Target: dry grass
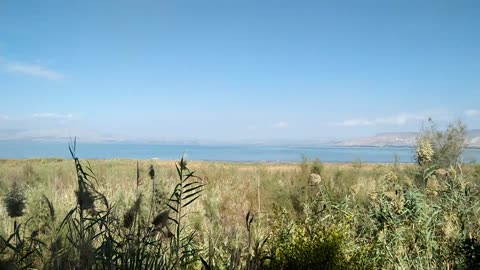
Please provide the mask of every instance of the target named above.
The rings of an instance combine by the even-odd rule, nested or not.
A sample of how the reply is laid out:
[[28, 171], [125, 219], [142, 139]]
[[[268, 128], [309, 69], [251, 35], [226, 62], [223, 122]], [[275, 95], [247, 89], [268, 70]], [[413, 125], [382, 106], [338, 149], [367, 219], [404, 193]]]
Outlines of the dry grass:
[[[267, 211], [282, 192], [295, 185], [302, 173], [301, 163], [241, 163], [219, 162], [205, 162], [189, 161], [189, 168], [202, 177], [207, 185], [207, 192], [204, 201], [213, 200], [218, 204], [218, 215], [223, 216], [223, 221], [228, 222], [232, 219], [239, 221], [248, 210], [258, 211], [258, 192], [260, 192], [260, 207]], [[27, 214], [35, 212], [38, 199], [44, 194], [58, 207], [59, 214], [65, 214], [74, 200], [74, 191], [76, 187], [76, 174], [74, 165], [72, 160], [57, 159], [27, 159], [23, 160], [0, 160], [0, 195], [5, 194], [7, 188], [15, 181], [27, 186]], [[100, 159], [84, 161], [90, 164], [97, 178], [100, 191], [113, 201], [117, 202], [121, 206], [126, 206], [135, 200], [136, 176], [136, 160], [115, 159], [107, 160]], [[361, 169], [353, 168], [352, 164], [324, 164], [323, 179], [332, 185], [336, 185], [347, 191], [351, 189], [358, 195], [363, 186], [371, 186], [372, 174], [381, 175], [390, 169], [392, 165], [382, 164], [362, 164]], [[141, 180], [140, 192], [147, 194], [150, 187], [148, 173], [148, 165], [154, 165], [157, 179], [161, 180], [163, 190], [170, 191], [175, 180], [175, 161], [147, 160], [140, 160], [139, 164]], [[6, 218], [5, 210], [0, 207], [0, 218]], [[344, 177], [353, 175], [357, 176], [353, 180], [345, 181]], [[198, 205], [196, 211], [204, 211], [203, 206]], [[405, 168], [410, 165], [400, 165]]]
[[[435, 268], [454, 265], [459, 257], [447, 257], [450, 252], [460, 252], [461, 241], [480, 236], [480, 216], [476, 194], [480, 193], [479, 166], [463, 166], [464, 177], [443, 177], [443, 170], [436, 174], [435, 181], [429, 176], [423, 180], [415, 173], [429, 169], [410, 164], [390, 164], [326, 163], [315, 169], [314, 163], [250, 163], [202, 162], [190, 161], [187, 166], [198, 175], [203, 186], [202, 196], [186, 210], [188, 217], [183, 223], [196, 232], [195, 245], [201, 249], [197, 255], [207, 259], [208, 264], [221, 268], [233, 268], [259, 262], [261, 252], [259, 243], [271, 236], [267, 244], [271, 252], [278, 253], [287, 252], [289, 246], [306, 247], [302, 241], [322, 241], [314, 244], [319, 248], [325, 248], [324, 244], [333, 245], [341, 252], [335, 258], [346, 261], [365, 260], [372, 263], [373, 267]], [[11, 184], [16, 181], [26, 187], [26, 213], [18, 222], [24, 222], [30, 217], [37, 217], [45, 211], [45, 205], [39, 204], [45, 194], [55, 207], [56, 216], [64, 216], [75, 205], [76, 174], [73, 160], [51, 159], [29, 159], [25, 160], [0, 160], [0, 196], [4, 195]], [[83, 161], [89, 164], [97, 179], [96, 188], [116, 206], [112, 210], [122, 218], [134, 204], [139, 193], [143, 194], [145, 202], [152, 202], [152, 181], [148, 175], [150, 164], [155, 168], [155, 201], [163, 201], [179, 181], [174, 161], [145, 160], [139, 161], [140, 187], [136, 186], [137, 164], [135, 160], [112, 159]], [[9, 235], [13, 231], [4, 207], [0, 207], [0, 220], [7, 220], [0, 225], [0, 235]], [[255, 222], [246, 231], [245, 224], [246, 213], [253, 213]], [[313, 230], [327, 233], [307, 240], [305, 231]], [[433, 263], [427, 256], [441, 256]], [[158, 204], [157, 214], [167, 210]], [[152, 209], [144, 205], [144, 212], [149, 213]], [[292, 238], [288, 240], [279, 238], [282, 234]], [[413, 256], [413, 251], [423, 255]], [[311, 176], [313, 171], [320, 174]]]

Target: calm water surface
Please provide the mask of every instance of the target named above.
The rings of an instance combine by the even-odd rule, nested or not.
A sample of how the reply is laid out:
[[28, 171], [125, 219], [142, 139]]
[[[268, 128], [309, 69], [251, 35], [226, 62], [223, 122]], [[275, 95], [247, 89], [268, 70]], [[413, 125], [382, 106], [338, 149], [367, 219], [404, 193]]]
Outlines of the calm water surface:
[[[412, 161], [414, 150], [410, 148], [392, 147], [352, 147], [318, 146], [313, 147], [297, 146], [236, 145], [221, 146], [217, 145], [174, 145], [152, 144], [112, 143], [99, 144], [95, 143], [78, 143], [77, 148], [77, 155], [81, 158], [104, 158], [155, 159], [168, 160], [178, 159], [182, 154], [186, 154], [187, 158], [191, 160], [201, 160], [247, 162], [296, 162], [301, 160], [303, 156], [312, 159], [318, 158], [326, 162], [347, 162], [359, 160], [366, 162], [392, 162], [397, 161], [407, 163]], [[50, 157], [71, 158], [68, 149], [68, 143], [62, 142], [0, 141], [0, 158], [41, 158]], [[464, 155], [464, 161], [480, 160], [480, 149], [466, 149]]]

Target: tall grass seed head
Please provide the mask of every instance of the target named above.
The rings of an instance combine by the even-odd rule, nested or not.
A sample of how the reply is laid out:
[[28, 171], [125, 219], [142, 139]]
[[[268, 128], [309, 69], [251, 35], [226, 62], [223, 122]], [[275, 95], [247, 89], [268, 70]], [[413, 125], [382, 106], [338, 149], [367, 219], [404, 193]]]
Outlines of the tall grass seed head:
[[153, 165], [150, 165], [148, 175], [149, 173], [150, 178], [153, 180], [155, 176], [155, 171]]
[[414, 185], [414, 180], [412, 178], [408, 177], [404, 177], [403, 180], [404, 185], [409, 188], [413, 187]]
[[94, 203], [95, 199], [91, 193], [91, 192], [87, 190], [82, 190], [84, 191], [76, 191], [77, 202], [81, 209], [84, 210], [93, 210], [95, 207]]
[[310, 176], [310, 180], [312, 183], [319, 184], [322, 182], [322, 178], [321, 175], [315, 173], [311, 173]]
[[416, 156], [417, 162], [421, 164], [432, 161], [433, 155], [434, 155], [434, 151], [431, 143], [428, 139], [425, 138], [421, 139], [417, 142], [416, 152]]
[[427, 191], [427, 192], [433, 195], [437, 195], [440, 188], [438, 180], [436, 176], [435, 175], [431, 175], [427, 180], [427, 185], [426, 183]]
[[23, 212], [25, 208], [25, 197], [23, 189], [20, 186], [17, 182], [14, 182], [8, 192], [4, 198], [4, 203], [9, 217], [14, 218], [23, 216]]
[[142, 199], [142, 196], [139, 196], [135, 201], [131, 208], [124, 214], [124, 221], [123, 226], [126, 228], [130, 228], [132, 225], [138, 212], [139, 212]]
[[397, 174], [393, 172], [388, 172], [384, 177], [385, 181], [390, 184], [394, 184], [397, 183], [399, 178]]
[[168, 221], [168, 215], [169, 217], [168, 211], [164, 211], [162, 212], [156, 216], [155, 217], [152, 222], [152, 224], [156, 227], [164, 227], [167, 225]]
[[184, 158], [183, 155], [179, 163], [181, 170], [187, 170], [187, 162]]
[[457, 177], [457, 171], [451, 166], [452, 167], [448, 168], [447, 172], [450, 177], [455, 178]]
[[135, 213], [130, 209], [124, 214], [124, 218], [123, 227], [128, 228], [130, 228], [132, 225], [134, 221], [135, 217]]

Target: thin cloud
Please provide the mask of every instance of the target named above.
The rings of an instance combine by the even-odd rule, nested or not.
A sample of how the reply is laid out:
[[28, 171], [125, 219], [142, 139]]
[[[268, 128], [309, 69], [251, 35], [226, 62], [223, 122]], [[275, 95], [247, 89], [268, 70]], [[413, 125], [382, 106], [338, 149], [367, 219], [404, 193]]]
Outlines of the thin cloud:
[[0, 115], [0, 120], [10, 120], [10, 117], [6, 115]]
[[60, 80], [64, 78], [64, 75], [58, 72], [39, 65], [30, 64], [14, 63], [10, 63], [12, 64], [7, 64], [6, 68], [9, 72], [18, 73], [31, 76], [42, 78], [50, 80]]
[[281, 121], [279, 122], [274, 124], [273, 126], [274, 128], [283, 129], [288, 127], [288, 123], [283, 121]]
[[336, 125], [349, 127], [360, 126], [369, 126], [374, 124], [374, 122], [367, 119], [361, 119], [358, 118], [354, 119], [346, 120], [344, 121], [336, 124]]
[[403, 125], [410, 121], [421, 120], [425, 120], [429, 117], [425, 115], [419, 115], [408, 113], [401, 113], [397, 115], [392, 117], [386, 118], [382, 118], [376, 119], [375, 123], [382, 124]]
[[425, 120], [428, 119], [428, 116], [421, 114], [404, 113], [400, 113], [390, 117], [381, 117], [372, 119], [362, 118], [356, 118], [343, 121], [339, 123], [333, 124], [339, 126], [352, 127], [362, 126], [383, 125], [404, 125], [411, 121]]
[[35, 113], [31, 115], [33, 116], [31, 117], [35, 118], [50, 119], [72, 119], [73, 117], [73, 115], [71, 114], [65, 114], [47, 113]]
[[470, 110], [467, 110], [464, 112], [466, 116], [472, 117], [479, 116], [480, 114], [480, 110], [472, 109], [468, 109]]

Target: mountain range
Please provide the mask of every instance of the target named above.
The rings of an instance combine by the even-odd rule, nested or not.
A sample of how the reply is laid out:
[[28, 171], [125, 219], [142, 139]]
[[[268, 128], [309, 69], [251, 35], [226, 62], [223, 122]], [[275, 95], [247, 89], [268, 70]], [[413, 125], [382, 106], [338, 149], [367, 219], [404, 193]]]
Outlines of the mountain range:
[[[376, 146], [380, 147], [385, 146], [411, 146], [415, 145], [418, 132], [393, 132], [391, 133], [380, 133], [373, 136], [354, 139], [337, 142], [336, 145], [341, 146]], [[476, 129], [474, 130], [470, 130], [467, 132], [466, 145], [469, 147], [480, 147], [480, 129]]]
[[[80, 132], [82, 133], [74, 135], [83, 142], [110, 143], [134, 143], [189, 144], [229, 144], [262, 145], [285, 145], [308, 146], [322, 146], [326, 145], [347, 146], [365, 146], [382, 147], [387, 146], [410, 147], [415, 145], [418, 132], [399, 132], [381, 133], [367, 137], [342, 140], [304, 141], [292, 140], [294, 141], [278, 140], [248, 141], [213, 141], [185, 140], [140, 140], [124, 139], [118, 138], [110, 134], [98, 134], [94, 132]], [[70, 131], [63, 129], [56, 129], [40, 131], [32, 131], [17, 129], [0, 129], [0, 140], [21, 140], [44, 141], [70, 141], [72, 138]], [[471, 147], [480, 148], [480, 129], [474, 129], [467, 132], [466, 146]]]

